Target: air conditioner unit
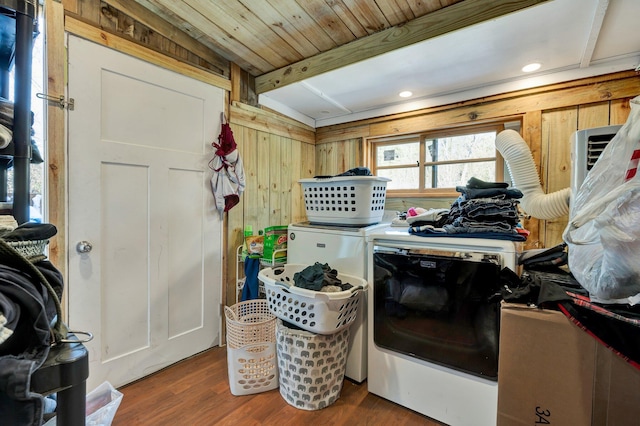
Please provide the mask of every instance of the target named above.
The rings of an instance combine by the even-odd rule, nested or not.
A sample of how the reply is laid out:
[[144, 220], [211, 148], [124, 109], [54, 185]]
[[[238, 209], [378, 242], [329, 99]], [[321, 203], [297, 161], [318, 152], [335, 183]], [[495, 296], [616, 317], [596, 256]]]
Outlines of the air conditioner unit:
[[574, 133], [572, 143], [572, 151], [571, 155], [572, 163], [571, 187], [573, 195], [577, 192], [589, 171], [593, 166], [607, 145], [613, 138], [622, 126], [620, 125], [613, 125], [581, 130]]

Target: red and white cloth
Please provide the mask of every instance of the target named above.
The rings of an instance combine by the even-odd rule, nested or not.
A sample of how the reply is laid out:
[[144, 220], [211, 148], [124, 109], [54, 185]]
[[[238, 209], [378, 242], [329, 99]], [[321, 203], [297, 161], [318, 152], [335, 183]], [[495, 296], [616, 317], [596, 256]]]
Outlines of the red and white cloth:
[[221, 132], [218, 138], [218, 143], [211, 143], [216, 150], [214, 158], [210, 161], [210, 167], [213, 169], [214, 173], [211, 179], [211, 185], [217, 210], [222, 214], [226, 212], [239, 203], [240, 196], [245, 188], [245, 177], [242, 159], [238, 150], [229, 123], [223, 121]]

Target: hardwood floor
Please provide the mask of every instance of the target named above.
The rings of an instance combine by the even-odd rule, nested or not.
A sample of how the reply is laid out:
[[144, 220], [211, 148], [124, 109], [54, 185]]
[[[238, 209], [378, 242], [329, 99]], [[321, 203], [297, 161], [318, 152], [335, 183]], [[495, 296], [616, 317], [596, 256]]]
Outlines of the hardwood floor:
[[436, 426], [440, 423], [367, 392], [366, 382], [360, 385], [345, 379], [340, 396], [335, 403], [321, 410], [307, 411], [292, 407], [281, 396], [278, 389], [252, 395], [236, 396], [231, 394], [229, 387], [226, 353], [226, 347], [216, 347], [165, 369], [141, 380], [118, 389], [125, 395], [113, 421], [112, 426], [151, 425], [155, 426], [168, 425], [311, 425], [415, 425]]

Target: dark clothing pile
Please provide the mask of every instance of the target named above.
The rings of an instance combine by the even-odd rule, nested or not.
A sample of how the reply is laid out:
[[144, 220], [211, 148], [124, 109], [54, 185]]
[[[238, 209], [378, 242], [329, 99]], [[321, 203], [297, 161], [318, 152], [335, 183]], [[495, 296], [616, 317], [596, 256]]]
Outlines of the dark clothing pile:
[[52, 325], [59, 317], [59, 300], [63, 292], [63, 281], [61, 273], [45, 258], [44, 254], [22, 253], [31, 241], [35, 243], [48, 239], [57, 232], [54, 226], [49, 224], [34, 224], [30, 223], [0, 237], [0, 310], [0, 410], [3, 424], [37, 425], [42, 424], [44, 409], [44, 396], [30, 391], [31, 377], [47, 358], [54, 336], [51, 331], [57, 327]]
[[520, 277], [507, 269], [501, 280], [503, 300], [507, 302], [534, 305], [544, 309], [560, 311], [575, 324], [634, 367], [640, 370], [640, 305], [608, 304], [596, 303], [591, 301], [587, 290], [582, 287], [570, 272], [560, 266], [566, 265], [566, 246], [562, 244], [549, 249], [532, 250], [533, 255], [528, 257], [527, 252], [523, 252], [519, 263], [525, 267]]
[[487, 238], [517, 241], [523, 241], [527, 238], [518, 231], [516, 226], [519, 221], [517, 208], [518, 200], [523, 196], [522, 192], [514, 188], [508, 188], [508, 183], [498, 182], [488, 182], [472, 177], [465, 186], [459, 186], [455, 189], [462, 194], [452, 203], [444, 225], [440, 228], [430, 225], [414, 226], [410, 227], [410, 233], [425, 236], [443, 236], [473, 238]]
[[334, 291], [345, 291], [350, 289], [354, 286], [348, 283], [344, 283], [337, 277], [338, 272], [327, 264], [322, 264], [316, 261], [315, 264], [307, 267], [301, 271], [294, 274], [294, 282], [296, 287], [317, 291], [329, 291], [335, 287]]
[[340, 174], [334, 176], [332, 175], [319, 175], [313, 177], [315, 178], [327, 178], [338, 177], [361, 176], [372, 176], [372, 173], [369, 168], [359, 166], [348, 170]]

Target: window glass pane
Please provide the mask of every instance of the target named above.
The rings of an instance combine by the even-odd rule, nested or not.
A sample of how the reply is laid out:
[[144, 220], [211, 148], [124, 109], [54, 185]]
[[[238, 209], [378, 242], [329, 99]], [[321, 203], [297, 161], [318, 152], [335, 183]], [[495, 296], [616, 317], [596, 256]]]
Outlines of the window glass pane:
[[409, 142], [411, 143], [406, 143], [390, 145], [378, 145], [376, 148], [376, 163], [378, 167], [401, 165], [416, 164], [419, 159], [419, 142]]
[[437, 182], [435, 183], [434, 184], [433, 179], [434, 173], [433, 175], [434, 168], [432, 167], [426, 167], [425, 172], [425, 183], [424, 185], [425, 189], [433, 188], [437, 188]]
[[[44, 55], [45, 49], [42, 29], [43, 15], [40, 7], [37, 21], [38, 27], [38, 36], [33, 38], [32, 61], [31, 97], [32, 127], [32, 141], [41, 157], [46, 156], [45, 143], [45, 117], [47, 102], [38, 98], [36, 94], [46, 92]], [[29, 168], [29, 197], [30, 201], [29, 212], [29, 221], [34, 222], [44, 222], [46, 200], [42, 199], [46, 196], [45, 174], [46, 174], [45, 163], [30, 163]], [[14, 196], [14, 170], [11, 166], [7, 173], [6, 182], [7, 199], [0, 202], [11, 200]], [[10, 101], [15, 102], [15, 65], [10, 69], [8, 85], [11, 89], [8, 94]]]
[[378, 176], [386, 177], [392, 179], [390, 182], [387, 182], [387, 189], [389, 190], [408, 189], [415, 190], [419, 188], [419, 170], [416, 166], [412, 168], [390, 169], [378, 170], [377, 175]]
[[489, 157], [495, 157], [495, 142], [496, 132], [489, 132], [481, 133], [442, 138], [437, 139], [435, 147], [438, 150], [434, 152], [434, 144], [427, 142], [427, 151], [431, 151], [433, 160], [426, 161], [448, 161], [462, 159], [484, 158]]
[[426, 168], [425, 188], [433, 188], [431, 175], [434, 174], [436, 175], [437, 188], [453, 188], [459, 185], [464, 186], [471, 177], [475, 177], [484, 181], [491, 182], [495, 180], [495, 161], [489, 161], [485, 162], [469, 163], [452, 164], [435, 166]]

